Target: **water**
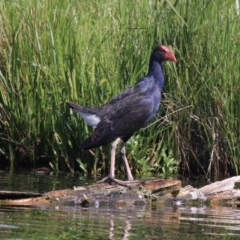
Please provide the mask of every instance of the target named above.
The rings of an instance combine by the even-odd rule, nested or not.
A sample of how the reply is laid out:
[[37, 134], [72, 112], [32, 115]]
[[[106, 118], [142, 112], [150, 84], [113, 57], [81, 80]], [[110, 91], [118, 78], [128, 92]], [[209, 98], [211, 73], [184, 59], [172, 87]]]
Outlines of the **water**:
[[[186, 206], [182, 205], [174, 206], [169, 203], [164, 204], [159, 202], [154, 202], [143, 206], [128, 205], [124, 206], [105, 205], [98, 207], [87, 208], [67, 206], [41, 207], [29, 208], [31, 207], [15, 207], [0, 205], [0, 239], [96, 239], [167, 239], [240, 239], [240, 209], [221, 206], [205, 206], [202, 204], [199, 206]], [[80, 175], [69, 175], [65, 174], [55, 175], [41, 175], [30, 173], [17, 173], [1, 172], [0, 179], [0, 186], [1, 190], [44, 192], [88, 184], [96, 180], [88, 180]]]

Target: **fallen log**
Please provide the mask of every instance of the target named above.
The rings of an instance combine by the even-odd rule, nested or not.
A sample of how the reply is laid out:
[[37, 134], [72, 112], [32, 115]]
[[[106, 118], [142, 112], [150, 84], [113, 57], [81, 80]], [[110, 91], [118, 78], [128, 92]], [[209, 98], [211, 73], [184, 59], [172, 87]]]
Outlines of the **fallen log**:
[[13, 192], [12, 198], [10, 192], [8, 193], [8, 197], [0, 203], [5, 204], [12, 205], [37, 206], [64, 205], [97, 206], [100, 204], [145, 204], [149, 200], [155, 200], [162, 196], [168, 196], [172, 198], [177, 195], [181, 188], [181, 181], [177, 180], [165, 180], [159, 179], [148, 181], [135, 183], [128, 186], [122, 186], [114, 184], [104, 183], [97, 183], [92, 185], [81, 187], [74, 187], [74, 189], [70, 189], [60, 190], [48, 192], [42, 195], [31, 196], [26, 198], [24, 196], [22, 199], [22, 193], [19, 193], [19, 198], [16, 197], [16, 192]]
[[39, 197], [43, 195], [44, 194], [37, 193], [25, 192], [9, 191], [0, 191], [0, 200], [10, 199], [14, 200], [12, 199], [21, 199], [35, 197]]
[[181, 201], [197, 201], [199, 200], [203, 202], [210, 202], [211, 204], [220, 205], [220, 204], [227, 205], [232, 205], [230, 206], [239, 205], [240, 203], [240, 188], [239, 190], [240, 184], [240, 176], [236, 176], [234, 177], [228, 178], [221, 181], [218, 181], [207, 185], [201, 188], [197, 189], [190, 186], [189, 185], [181, 189], [178, 196], [178, 200]]
[[184, 203], [194, 205], [199, 203], [204, 204], [232, 206], [236, 206], [240, 204], [240, 175], [210, 184], [198, 189], [189, 185], [181, 189], [181, 181], [177, 180], [161, 180], [161, 179], [143, 182], [139, 182], [131, 185], [129, 187], [105, 183], [99, 183], [82, 187], [74, 187], [74, 189], [67, 189], [48, 192], [44, 194], [15, 192], [5, 191], [0, 191], [0, 204], [27, 206], [53, 206], [57, 205], [88, 206], [97, 206], [101, 204], [116, 204], [120, 205], [131, 204], [144, 204], [148, 201], [156, 200], [160, 199], [164, 201], [174, 200], [176, 204], [182, 204]]

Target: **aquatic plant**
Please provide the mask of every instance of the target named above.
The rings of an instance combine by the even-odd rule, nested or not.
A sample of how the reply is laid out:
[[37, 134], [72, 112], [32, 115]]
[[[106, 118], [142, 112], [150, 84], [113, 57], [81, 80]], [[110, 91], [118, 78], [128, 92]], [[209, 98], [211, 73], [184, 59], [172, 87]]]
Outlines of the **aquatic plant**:
[[235, 1], [175, 1], [171, 0], [157, 1], [119, 1], [115, 0], [103, 1], [92, 0], [88, 1], [60, 1], [54, 0], [30, 1], [24, 0], [20, 2], [0, 2], [0, 122], [0, 161], [10, 163], [11, 167], [45, 165], [50, 162], [55, 171], [67, 169], [73, 171], [79, 168], [78, 161], [82, 163], [81, 167], [90, 172], [106, 171], [109, 161], [109, 147], [105, 146], [99, 150], [83, 153], [78, 147], [81, 141], [92, 131], [81, 119], [66, 108], [65, 101], [70, 100], [85, 105], [101, 105], [122, 90], [131, 85], [147, 72], [149, 56], [152, 48], [160, 44], [172, 46], [178, 61], [176, 65], [169, 64], [165, 71], [167, 82], [165, 86], [161, 111], [152, 123], [138, 133], [138, 149], [128, 155], [134, 171], [140, 172], [138, 161], [145, 159], [150, 170], [163, 171], [156, 167], [164, 158], [162, 151], [179, 162], [178, 172], [186, 174], [204, 174], [217, 178], [239, 173], [239, 164], [240, 154], [238, 150], [240, 113], [238, 109], [240, 94], [238, 83], [240, 73], [239, 66], [240, 43], [239, 10]]

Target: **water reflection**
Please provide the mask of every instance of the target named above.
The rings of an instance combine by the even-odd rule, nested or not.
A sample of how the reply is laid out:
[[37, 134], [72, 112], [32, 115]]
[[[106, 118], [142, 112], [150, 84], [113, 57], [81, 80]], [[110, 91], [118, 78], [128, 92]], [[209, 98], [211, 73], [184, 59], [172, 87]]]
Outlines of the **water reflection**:
[[45, 192], [63, 189], [72, 188], [75, 186], [81, 186], [90, 184], [96, 180], [92, 179], [88, 179], [84, 176], [80, 174], [52, 173], [48, 173], [42, 174], [44, 173], [28, 172], [18, 172], [0, 171], [0, 190], [17, 191], [23, 191], [43, 193]]
[[93, 208], [86, 209], [78, 207], [56, 207], [42, 209], [36, 208], [28, 208], [1, 206], [0, 211], [0, 231], [1, 239], [108, 239], [112, 240], [119, 239], [194, 239], [236, 239], [240, 234], [240, 210], [225, 208], [217, 209], [213, 208], [195, 209], [193, 211], [189, 208], [185, 207], [178, 208], [170, 206], [161, 206], [155, 203], [155, 206], [149, 205], [140, 207], [136, 206], [126, 207], [121, 208], [110, 206], [101, 206], [97, 209]]
[[[106, 203], [87, 208], [68, 206], [40, 207], [31, 208], [25, 207], [13, 207], [0, 205], [0, 233], [1, 239], [105, 239], [113, 240], [118, 239], [185, 239], [237, 239], [240, 234], [240, 209], [221, 206], [204, 206], [203, 204], [199, 206], [175, 205], [171, 203], [153, 202], [146, 205], [136, 205], [132, 204], [126, 205], [118, 205]], [[49, 183], [46, 191], [53, 190], [51, 187], [56, 186], [52, 181], [52, 177], [45, 176], [45, 180], [44, 184]], [[54, 182], [69, 181], [69, 176], [62, 177], [58, 178], [54, 178]], [[17, 183], [22, 187], [26, 181], [22, 176], [14, 179], [23, 179], [23, 183]], [[25, 176], [28, 182], [34, 176]], [[72, 179], [71, 185], [80, 185]], [[25, 188], [20, 191], [30, 191]], [[82, 181], [81, 179], [75, 178], [76, 181]], [[34, 181], [39, 181], [39, 177]], [[20, 189], [11, 189], [15, 191]], [[25, 186], [32, 186], [31, 184]]]

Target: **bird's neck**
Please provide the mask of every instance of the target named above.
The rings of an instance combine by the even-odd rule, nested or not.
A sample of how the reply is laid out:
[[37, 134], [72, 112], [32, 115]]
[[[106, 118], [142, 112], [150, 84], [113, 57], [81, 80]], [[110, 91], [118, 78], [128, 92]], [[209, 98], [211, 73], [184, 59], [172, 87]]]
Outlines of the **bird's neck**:
[[155, 84], [157, 84], [159, 86], [160, 90], [161, 90], [164, 84], [164, 77], [161, 64], [157, 61], [151, 60], [149, 64], [149, 67], [148, 76], [152, 76], [154, 79]]

